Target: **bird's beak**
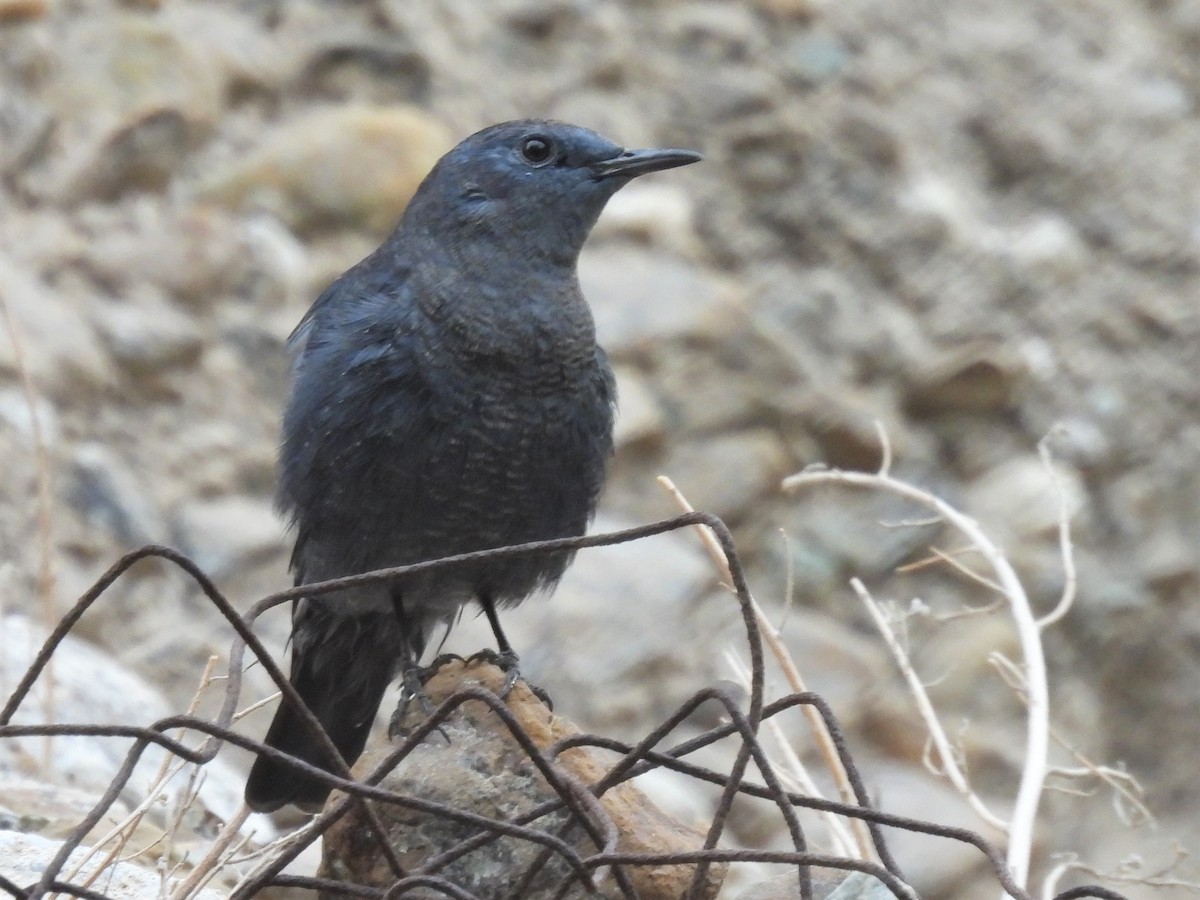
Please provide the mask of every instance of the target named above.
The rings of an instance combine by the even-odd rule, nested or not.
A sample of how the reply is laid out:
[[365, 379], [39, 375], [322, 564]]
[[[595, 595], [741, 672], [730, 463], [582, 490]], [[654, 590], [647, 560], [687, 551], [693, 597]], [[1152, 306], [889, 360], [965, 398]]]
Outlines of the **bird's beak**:
[[637, 150], [627, 150], [612, 158], [592, 163], [590, 167], [595, 178], [600, 179], [615, 177], [631, 178], [651, 172], [673, 168], [694, 163], [702, 159], [701, 155], [690, 150], [674, 149], [641, 149]]

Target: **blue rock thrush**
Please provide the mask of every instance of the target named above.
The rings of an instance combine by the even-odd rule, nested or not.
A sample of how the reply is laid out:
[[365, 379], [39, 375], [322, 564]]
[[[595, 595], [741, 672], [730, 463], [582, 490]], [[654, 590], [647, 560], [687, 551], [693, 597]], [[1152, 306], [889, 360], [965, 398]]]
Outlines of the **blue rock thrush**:
[[[290, 339], [296, 357], [292, 394], [284, 417], [278, 502], [297, 528], [292, 567], [298, 585], [470, 551], [583, 534], [593, 513], [611, 451], [615, 394], [613, 377], [577, 279], [577, 256], [606, 202], [635, 176], [696, 162], [699, 154], [677, 149], [626, 150], [588, 129], [550, 121], [522, 120], [492, 126], [466, 139], [441, 159], [419, 188], [390, 238], [321, 293]], [[557, 583], [571, 560], [571, 553], [494, 560], [295, 602], [290, 680], [349, 764], [359, 757], [387, 685], [400, 671], [411, 685], [429, 635], [440, 623], [449, 626], [473, 599], [492, 624], [502, 660], [515, 669], [516, 657], [500, 629], [496, 611]], [[254, 810], [271, 811], [290, 803], [310, 809], [323, 803], [329, 788], [277, 762], [259, 757], [247, 781], [246, 802]], [[294, 710], [284, 701], [269, 730], [265, 743], [324, 769], [333, 765]]]

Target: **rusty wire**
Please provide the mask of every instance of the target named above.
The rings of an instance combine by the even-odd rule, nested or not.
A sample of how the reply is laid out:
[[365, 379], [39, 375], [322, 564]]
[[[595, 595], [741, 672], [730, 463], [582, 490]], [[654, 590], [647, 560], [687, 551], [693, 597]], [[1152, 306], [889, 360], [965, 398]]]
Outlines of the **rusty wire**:
[[[514, 873], [513, 899], [553, 857], [566, 869], [554, 896], [565, 897], [573, 888], [596, 890], [595, 872], [607, 871], [624, 898], [638, 898], [628, 874], [633, 867], [684, 864], [696, 867], [688, 897], [699, 897], [709, 866], [722, 862], [770, 862], [794, 866], [801, 898], [812, 900], [811, 866], [866, 872], [883, 882], [896, 898], [916, 898], [884, 840], [881, 825], [973, 845], [988, 861], [998, 883], [1014, 900], [1032, 900], [1031, 895], [1012, 880], [1000, 851], [976, 832], [885, 813], [872, 807], [842, 731], [826, 702], [814, 693], [796, 694], [765, 704], [763, 648], [741, 562], [727, 526], [716, 516], [698, 512], [623, 531], [499, 548], [290, 588], [260, 600], [243, 617], [192, 559], [170, 548], [149, 545], [120, 558], [57, 624], [0, 711], [0, 738], [67, 735], [132, 739], [123, 764], [89, 814], [72, 830], [37, 882], [23, 887], [0, 875], [0, 896], [33, 900], [55, 893], [92, 900], [118, 900], [88, 887], [58, 880], [67, 860], [120, 794], [145, 749], [152, 743], [181, 759], [201, 767], [213, 759], [224, 742], [272, 757], [345, 793], [317, 816], [304, 839], [278, 851], [269, 864], [238, 886], [230, 900], [249, 898], [267, 886], [296, 886], [335, 896], [394, 900], [417, 888], [460, 900], [480, 899], [441, 874], [448, 864], [502, 837], [517, 838], [543, 847], [529, 873]], [[697, 525], [709, 527], [726, 554], [749, 645], [751, 688], [745, 711], [730, 693], [717, 688], [700, 689], [640, 742], [630, 745], [597, 735], [578, 735], [541, 751], [499, 698], [483, 688], [467, 687], [457, 690], [388, 754], [369, 776], [356, 781], [316, 719], [301, 701], [281, 669], [252, 631], [255, 620], [267, 610], [296, 598], [321, 596], [351, 587], [490, 559], [611, 545]], [[140, 727], [84, 724], [12, 725], [12, 719], [65, 636], [127, 570], [145, 558], [160, 558], [186, 573], [235, 631], [222, 706], [213, 721], [181, 714]], [[483, 702], [502, 723], [554, 791], [556, 797], [505, 822], [377, 786], [389, 772], [465, 702]], [[598, 800], [613, 787], [659, 766], [721, 788], [721, 797], [702, 848], [686, 852], [637, 854], [620, 851], [613, 825]], [[797, 705], [814, 706], [825, 722], [855, 793], [855, 805], [785, 791], [757, 736], [761, 722]], [[337, 765], [336, 775], [241, 735], [231, 727], [239, 702], [244, 653], [247, 646]], [[353, 808], [358, 808], [395, 879], [387, 889], [280, 873], [286, 865]], [[389, 841], [375, 804], [391, 804], [477, 827], [476, 835], [442, 851], [408, 872]], [[727, 850], [718, 846], [738, 795], [771, 801], [777, 808], [793, 844], [789, 851]], [[865, 820], [879, 863], [810, 853], [796, 812], [801, 807]], [[622, 757], [597, 784], [583, 785], [554, 763], [557, 756], [570, 748], [588, 746], [615, 751]], [[730, 720], [672, 748], [658, 746], [703, 703], [716, 700]], [[735, 735], [742, 741], [730, 772], [716, 772], [687, 761], [684, 757], [714, 742]], [[581, 828], [594, 853], [532, 823], [560, 810], [567, 813], [566, 825]], [[1055, 900], [1089, 897], [1124, 900], [1121, 894], [1096, 885], [1060, 891]], [[198, 748], [190, 748], [165, 733], [179, 729], [207, 736]], [[747, 783], [744, 774], [753, 761], [763, 784]]]

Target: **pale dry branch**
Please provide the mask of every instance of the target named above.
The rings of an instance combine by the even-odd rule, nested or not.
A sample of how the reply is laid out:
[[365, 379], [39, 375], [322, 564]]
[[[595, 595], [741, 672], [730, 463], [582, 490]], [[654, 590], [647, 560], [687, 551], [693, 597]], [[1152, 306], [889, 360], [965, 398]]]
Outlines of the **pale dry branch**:
[[[37, 501], [37, 525], [38, 567], [36, 589], [44, 627], [49, 634], [59, 619], [55, 595], [56, 579], [54, 568], [54, 519], [52, 466], [38, 409], [38, 393], [26, 361], [21, 334], [5, 296], [0, 292], [0, 308], [13, 350], [14, 361], [28, 413], [35, 458], [35, 478]], [[52, 667], [47, 667], [42, 695], [43, 713], [47, 722], [56, 721], [55, 684]], [[52, 738], [46, 737], [43, 742], [42, 770], [50, 773], [52, 766]]]
[[1070, 511], [1066, 494], [1058, 474], [1054, 467], [1049, 447], [1050, 434], [1038, 442], [1039, 457], [1048, 474], [1054, 487], [1059, 504], [1058, 533], [1060, 552], [1064, 573], [1064, 587], [1058, 602], [1053, 610], [1038, 620], [1039, 627], [1043, 629], [1059, 621], [1068, 613], [1074, 602], [1077, 586], [1077, 575], [1074, 558], [1073, 546], [1070, 533]]
[[809, 469], [783, 480], [783, 488], [790, 492], [823, 485], [843, 485], [884, 491], [916, 502], [932, 510], [963, 535], [982, 555], [994, 572], [996, 582], [1007, 600], [1015, 625], [1024, 660], [1025, 680], [1028, 687], [1028, 706], [1025, 760], [1009, 825], [1008, 866], [1018, 884], [1027, 884], [1035, 822], [1045, 779], [1049, 747], [1049, 693], [1041, 631], [1026, 593], [1011, 564], [975, 521], [933, 494], [882, 472], [876, 474]]
[[989, 809], [983, 801], [972, 789], [958, 761], [957, 756], [932, 704], [924, 685], [912, 665], [909, 657], [882, 609], [859, 579], [853, 578], [850, 583], [887, 645], [916, 704], [918, 713], [925, 724], [940, 759], [942, 772], [982, 820], [1003, 833], [1008, 833], [1009, 824]]
[[[812, 731], [824, 764], [829, 770], [843, 803], [856, 803], [855, 794], [827, 728], [819, 713], [806, 704], [802, 709]], [[781, 639], [780, 634], [751, 595], [750, 602], [764, 642], [778, 663], [791, 689], [796, 693], [805, 692], [807, 688], [794, 661]], [[723, 584], [728, 585], [732, 582], [727, 560], [715, 537], [707, 527], [698, 526], [696, 530], [714, 563], [722, 574]], [[876, 857], [866, 825], [862, 820], [854, 819], [850, 824], [854, 837], [851, 844], [857, 847], [860, 859], [872, 860]], [[684, 512], [693, 512], [693, 507], [668, 476], [661, 476], [657, 480]], [[827, 818], [831, 834], [844, 826], [832, 816]]]
[[[802, 791], [810, 796], [821, 797], [822, 793], [806, 767], [784, 734], [777, 718], [772, 717], [764, 723], [775, 741], [786, 764], [781, 766], [771, 760], [784, 784], [791, 789]], [[829, 813], [821, 813], [820, 817], [828, 829], [835, 854], [845, 856], [853, 855], [855, 850], [854, 836], [841, 818]], [[739, 684], [746, 688], [750, 683], [750, 671], [741, 658], [731, 650], [726, 650], [726, 659]]]
[[1081, 872], [1093, 878], [1115, 884], [1136, 885], [1155, 888], [1174, 888], [1200, 894], [1200, 882], [1186, 878], [1173, 877], [1173, 873], [1190, 854], [1183, 848], [1175, 844], [1173, 860], [1151, 873], [1143, 873], [1144, 863], [1137, 855], [1129, 857], [1120, 864], [1115, 872], [1106, 872], [1083, 862], [1074, 854], [1056, 854], [1060, 860], [1049, 872], [1043, 882], [1041, 895], [1043, 900], [1051, 900], [1058, 892], [1058, 884], [1064, 875], [1073, 871]]
[[[171, 900], [188, 900], [200, 891], [208, 881], [218, 873], [222, 867], [228, 863], [241, 830], [251, 812], [243, 803], [238, 811], [222, 828], [213, 840], [206, 854], [192, 869], [188, 876], [171, 894]], [[242, 843], [249, 839], [243, 836]]]

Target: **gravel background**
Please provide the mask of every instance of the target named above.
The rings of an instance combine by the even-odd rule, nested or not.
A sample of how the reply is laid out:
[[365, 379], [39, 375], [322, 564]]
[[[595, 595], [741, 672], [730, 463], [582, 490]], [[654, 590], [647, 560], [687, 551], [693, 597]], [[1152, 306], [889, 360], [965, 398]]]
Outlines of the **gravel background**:
[[[1187, 0], [1094, 0], [1090, 3], [748, 0], [744, 2], [570, 0], [271, 2], [0, 0], [0, 566], [0, 603], [7, 612], [63, 610], [121, 551], [152, 540], [184, 548], [242, 605], [286, 584], [287, 538], [271, 510], [274, 447], [287, 370], [282, 341], [323, 285], [377, 244], [430, 164], [461, 135], [503, 118], [541, 114], [588, 124], [631, 146], [676, 145], [702, 150], [707, 162], [630, 188], [616, 199], [586, 253], [581, 272], [623, 390], [619, 448], [599, 525], [618, 526], [674, 513], [653, 477], [668, 473], [693, 502], [734, 524], [759, 600], [777, 610], [790, 567], [797, 594], [784, 636], [812, 685], [835, 703], [884, 807], [970, 825], [961, 804], [920, 766], [923, 737], [888, 659], [845, 584], [852, 574], [903, 606], [916, 596], [937, 613], [987, 602], [987, 590], [937, 567], [899, 575], [894, 568], [956, 541], [929, 528], [883, 528], [913, 511], [883, 497], [834, 491], [785, 498], [779, 478], [812, 463], [870, 470], [880, 462], [874, 420], [888, 428], [896, 471], [968, 510], [1005, 547], [1040, 610], [1054, 605], [1064, 582], [1054, 534], [1055, 500], [1035, 447], [1050, 430], [1073, 515], [1080, 588], [1076, 609], [1047, 635], [1056, 724], [1088, 759], [1123, 764], [1142, 781], [1160, 828], [1125, 828], [1108, 794], [1048, 796], [1035, 876], [1062, 850], [1109, 871], [1137, 852], [1151, 868], [1172, 859], [1171, 841], [1195, 847], [1200, 697], [1200, 301], [1200, 211], [1194, 181], [1200, 158], [1200, 6]], [[722, 652], [737, 640], [734, 611], [690, 537], [584, 556], [552, 601], [531, 601], [512, 618], [530, 673], [585, 727], [638, 736], [700, 686], [731, 675]], [[1014, 653], [1014, 637], [1002, 617], [908, 620], [906, 638], [984, 793], [1005, 809], [1023, 742], [1020, 706], [986, 662], [990, 650]], [[124, 581], [77, 630], [185, 705], [206, 659], [229, 645], [220, 621], [178, 577], [149, 566]], [[899, 848], [927, 896], [992, 896], [972, 857], [917, 842]], [[52, 478], [48, 530], [39, 530], [35, 441], [19, 364], [23, 355]], [[751, 847], [778, 841], [778, 823], [748, 810], [733, 837]], [[479, 622], [467, 622], [456, 640], [469, 650], [483, 641]], [[679, 795], [676, 810], [703, 819], [705, 799]], [[263, 626], [279, 647], [288, 629], [281, 615]], [[1174, 891], [1127, 888], [1130, 897], [1174, 897]], [[53, 588], [38, 592], [42, 560], [49, 559]]]

